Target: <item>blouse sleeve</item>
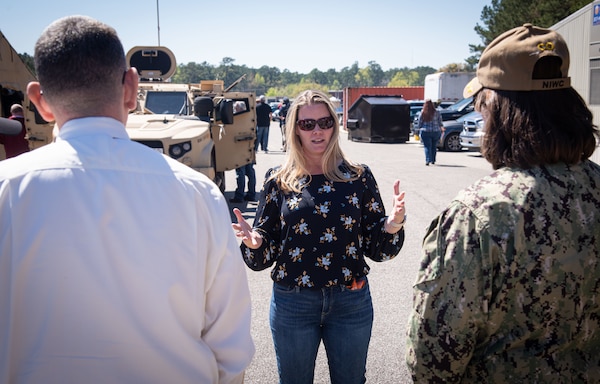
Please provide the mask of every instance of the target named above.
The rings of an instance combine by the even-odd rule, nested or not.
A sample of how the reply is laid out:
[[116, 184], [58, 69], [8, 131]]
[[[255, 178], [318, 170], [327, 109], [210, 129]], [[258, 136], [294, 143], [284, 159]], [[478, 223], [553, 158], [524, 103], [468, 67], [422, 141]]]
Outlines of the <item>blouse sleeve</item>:
[[362, 205], [362, 221], [361, 225], [362, 229], [364, 254], [374, 261], [379, 262], [390, 260], [396, 256], [403, 246], [405, 235], [404, 228], [394, 234], [388, 233], [385, 229], [385, 224], [387, 217], [385, 214], [385, 210], [376, 181], [370, 169], [365, 165], [365, 171], [362, 177], [365, 189], [366, 188]]
[[268, 170], [265, 176], [265, 182], [260, 193], [259, 203], [256, 214], [253, 226], [256, 231], [262, 235], [263, 241], [260, 248], [254, 249], [248, 247], [243, 243], [239, 246], [242, 252], [243, 260], [250, 269], [257, 271], [263, 270], [273, 265], [278, 254], [281, 241], [281, 220], [280, 216], [282, 200], [282, 196], [275, 180], [269, 179], [275, 170], [273, 168]]

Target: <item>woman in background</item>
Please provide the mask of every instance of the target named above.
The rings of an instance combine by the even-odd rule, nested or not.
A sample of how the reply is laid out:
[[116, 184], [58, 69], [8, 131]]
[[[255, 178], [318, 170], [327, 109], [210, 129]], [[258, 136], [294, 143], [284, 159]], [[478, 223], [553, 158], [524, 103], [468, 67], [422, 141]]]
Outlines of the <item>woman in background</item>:
[[418, 121], [419, 135], [424, 147], [426, 164], [427, 167], [430, 163], [435, 164], [436, 160], [437, 144], [440, 140], [444, 129], [440, 112], [435, 107], [433, 103], [430, 99], [426, 100]]

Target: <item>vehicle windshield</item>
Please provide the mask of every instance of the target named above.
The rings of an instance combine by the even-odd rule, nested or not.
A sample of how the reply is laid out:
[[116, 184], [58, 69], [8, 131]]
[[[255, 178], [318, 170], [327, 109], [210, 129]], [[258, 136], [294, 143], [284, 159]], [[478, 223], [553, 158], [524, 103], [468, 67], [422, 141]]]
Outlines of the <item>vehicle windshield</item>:
[[184, 92], [173, 91], [161, 92], [157, 92], [149, 91], [146, 96], [145, 108], [155, 114], [187, 114], [187, 94]]
[[456, 111], [460, 111], [469, 104], [471, 103], [472, 99], [472, 97], [470, 97], [458, 101], [455, 103], [447, 107], [446, 110]]

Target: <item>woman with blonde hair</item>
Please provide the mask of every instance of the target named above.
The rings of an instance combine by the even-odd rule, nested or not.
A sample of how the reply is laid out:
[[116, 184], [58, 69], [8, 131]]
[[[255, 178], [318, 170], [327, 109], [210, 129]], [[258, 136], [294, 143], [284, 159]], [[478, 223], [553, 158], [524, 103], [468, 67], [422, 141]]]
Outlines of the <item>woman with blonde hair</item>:
[[280, 383], [312, 383], [319, 344], [322, 340], [327, 353], [332, 383], [364, 383], [366, 359], [373, 319], [373, 311], [367, 275], [370, 271], [364, 257], [377, 261], [389, 260], [397, 255], [404, 243], [405, 203], [399, 180], [395, 180], [393, 207], [387, 217], [377, 184], [368, 166], [355, 163], [346, 158], [339, 144], [339, 125], [333, 106], [325, 93], [308, 90], [296, 97], [288, 112], [286, 126], [287, 158], [284, 164], [267, 172], [253, 228], [243, 217], [239, 209], [233, 209], [239, 223], [231, 224], [242, 242], [241, 247], [245, 263], [253, 270], [263, 270], [272, 266], [273, 289], [270, 314], [270, 322], [277, 359]]

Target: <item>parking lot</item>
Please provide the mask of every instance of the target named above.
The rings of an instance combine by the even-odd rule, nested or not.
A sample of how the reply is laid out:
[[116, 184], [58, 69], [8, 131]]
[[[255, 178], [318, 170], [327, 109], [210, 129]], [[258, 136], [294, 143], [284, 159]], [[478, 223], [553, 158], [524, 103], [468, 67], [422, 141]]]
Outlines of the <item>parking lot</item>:
[[[431, 221], [451, 200], [459, 190], [493, 170], [478, 152], [438, 152], [436, 165], [426, 167], [423, 148], [419, 142], [414, 140], [404, 144], [372, 143], [360, 143], [349, 141], [345, 132], [342, 132], [341, 145], [347, 156], [352, 160], [369, 165], [374, 174], [387, 209], [391, 208], [393, 181], [397, 178], [401, 180], [401, 188], [406, 191], [407, 212], [406, 237], [404, 247], [395, 259], [382, 263], [368, 262], [371, 267], [369, 278], [373, 300], [375, 317], [367, 364], [367, 383], [411, 383], [404, 359], [406, 326], [412, 303], [412, 284], [416, 276], [420, 260], [420, 247], [426, 228]], [[255, 384], [278, 383], [276, 363], [269, 326], [268, 316], [272, 282], [268, 270], [257, 272], [246, 269], [252, 297], [252, 332], [256, 347], [256, 354], [246, 373], [245, 383]], [[261, 186], [268, 168], [281, 164], [286, 154], [280, 150], [281, 140], [278, 123], [272, 122], [269, 136], [269, 153], [258, 152], [256, 165], [257, 189]], [[319, 353], [315, 375], [315, 383], [329, 383], [326, 358], [322, 349]], [[227, 171], [226, 176], [226, 198], [232, 197], [236, 184], [234, 171]], [[256, 208], [256, 204], [238, 204], [248, 219], [253, 219]]]

